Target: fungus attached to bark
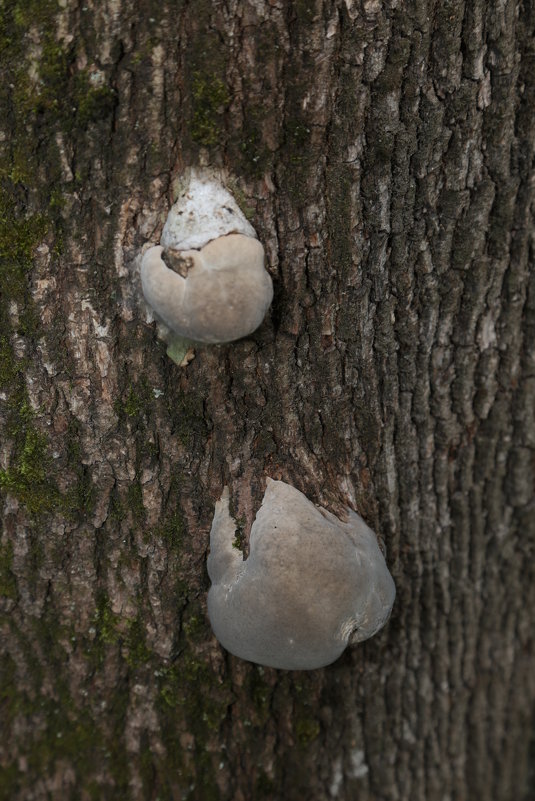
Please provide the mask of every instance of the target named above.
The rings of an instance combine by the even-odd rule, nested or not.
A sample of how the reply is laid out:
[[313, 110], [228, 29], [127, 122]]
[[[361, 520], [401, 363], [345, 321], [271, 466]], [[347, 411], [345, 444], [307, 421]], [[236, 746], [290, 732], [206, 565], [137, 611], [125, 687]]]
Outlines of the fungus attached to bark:
[[261, 323], [272, 300], [273, 292], [271, 279], [264, 266], [264, 250], [253, 229], [228, 191], [212, 177], [191, 173], [182, 192], [170, 211], [162, 233], [161, 246], [151, 247], [144, 254], [141, 267], [142, 286], [145, 299], [158, 318], [178, 337], [202, 343], [226, 343], [240, 338], [254, 331]]
[[395, 596], [395, 587], [375, 535], [358, 514], [348, 509], [346, 521], [342, 521], [323, 508], [314, 506], [301, 492], [285, 483], [269, 479], [262, 504], [251, 529], [249, 557], [244, 561], [241, 552], [233, 546], [236, 526], [230, 515], [228, 488], [217, 503], [211, 530], [208, 570], [212, 583], [208, 596], [208, 613], [215, 636], [226, 649], [238, 657], [266, 666], [284, 669], [314, 669], [328, 665], [339, 657], [346, 646], [373, 636], [388, 620]]
[[168, 327], [183, 337], [203, 343], [224, 343], [238, 339], [252, 332], [261, 324], [272, 298], [271, 280], [264, 268], [264, 251], [259, 241], [241, 234], [230, 234], [211, 241], [199, 250], [177, 251], [173, 270], [164, 263], [164, 248], [160, 246], [150, 248], [144, 255], [142, 265], [142, 285], [146, 300]]

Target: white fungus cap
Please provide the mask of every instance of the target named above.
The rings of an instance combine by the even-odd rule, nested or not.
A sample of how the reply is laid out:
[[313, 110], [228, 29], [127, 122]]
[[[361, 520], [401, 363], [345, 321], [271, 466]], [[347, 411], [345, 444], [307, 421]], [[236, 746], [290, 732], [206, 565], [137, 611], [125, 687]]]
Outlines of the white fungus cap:
[[246, 218], [229, 191], [213, 178], [202, 173], [192, 172], [186, 184], [169, 212], [161, 237], [161, 245], [165, 248], [171, 248], [177, 250], [185, 250], [201, 248], [213, 239], [232, 233], [238, 233], [249, 237], [256, 238], [255, 230]]
[[211, 531], [208, 570], [212, 583], [208, 596], [208, 613], [215, 636], [226, 649], [238, 657], [266, 666], [283, 669], [313, 669], [325, 666], [337, 659], [348, 644], [369, 638], [379, 630], [389, 618], [395, 595], [395, 586], [374, 533], [357, 514], [348, 509], [348, 522], [343, 522], [323, 508], [314, 506], [301, 492], [286, 483], [269, 479], [262, 504], [251, 529], [249, 557], [244, 561], [241, 552], [233, 546], [236, 524], [230, 516], [228, 488], [217, 503]]

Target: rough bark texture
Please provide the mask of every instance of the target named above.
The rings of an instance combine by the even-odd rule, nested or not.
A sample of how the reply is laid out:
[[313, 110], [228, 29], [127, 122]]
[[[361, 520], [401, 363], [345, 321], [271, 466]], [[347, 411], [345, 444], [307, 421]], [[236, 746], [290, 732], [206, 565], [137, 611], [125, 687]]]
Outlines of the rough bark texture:
[[[2, 529], [0, 559], [1, 684], [0, 798], [15, 801], [80, 799], [452, 801], [507, 801], [534, 798], [529, 759], [535, 692], [534, 648], [535, 306], [534, 240], [535, 12], [531, 0], [310, 0], [86, 0], [0, 0], [1, 278], [0, 329]], [[213, 505], [226, 483], [245, 533], [260, 502], [266, 475], [284, 479], [334, 511], [350, 503], [383, 538], [399, 595], [388, 628], [323, 671], [295, 673], [263, 669], [231, 657], [218, 646], [206, 621], [206, 555]], [[188, 164], [225, 168], [264, 245], [276, 292], [271, 314], [257, 334], [227, 347], [201, 349], [183, 371], [168, 360], [140, 297], [139, 252], [147, 241], [157, 242], [177, 177]]]

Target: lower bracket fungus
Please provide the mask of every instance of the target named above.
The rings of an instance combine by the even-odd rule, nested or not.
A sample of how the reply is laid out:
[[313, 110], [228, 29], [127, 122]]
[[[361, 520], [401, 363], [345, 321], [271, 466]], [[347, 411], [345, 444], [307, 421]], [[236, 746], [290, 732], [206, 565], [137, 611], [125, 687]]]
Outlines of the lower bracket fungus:
[[249, 557], [244, 561], [241, 552], [233, 546], [236, 524], [230, 515], [228, 487], [217, 502], [211, 531], [208, 570], [212, 585], [208, 595], [208, 613], [215, 636], [226, 649], [236, 656], [265, 666], [288, 670], [321, 668], [335, 661], [347, 646], [373, 636], [388, 620], [395, 597], [395, 586], [374, 533], [356, 512], [347, 510], [347, 521], [342, 521], [326, 510], [313, 504], [298, 490], [283, 482], [269, 479], [264, 498], [251, 529]]
[[261, 324], [273, 297], [272, 281], [264, 265], [264, 248], [230, 193], [212, 177], [192, 172], [169, 214], [162, 233], [161, 245], [148, 248], [142, 257], [141, 278], [145, 300], [168, 330], [169, 355], [177, 362], [193, 343], [226, 343], [249, 335]]

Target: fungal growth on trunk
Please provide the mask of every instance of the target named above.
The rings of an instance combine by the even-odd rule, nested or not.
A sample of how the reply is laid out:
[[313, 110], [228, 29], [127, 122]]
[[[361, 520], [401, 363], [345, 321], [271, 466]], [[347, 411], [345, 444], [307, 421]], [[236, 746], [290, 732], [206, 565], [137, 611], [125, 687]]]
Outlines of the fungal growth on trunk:
[[262, 322], [273, 296], [272, 281], [264, 265], [264, 249], [255, 232], [228, 190], [208, 174], [192, 172], [187, 178], [177, 200], [170, 210], [161, 236], [161, 245], [149, 248], [142, 257], [141, 278], [145, 300], [170, 333], [167, 337], [170, 347], [169, 355], [175, 359], [194, 342], [205, 343], [227, 343], [252, 333]]
[[208, 595], [208, 613], [215, 636], [226, 649], [238, 657], [266, 666], [283, 669], [312, 669], [324, 667], [336, 660], [347, 646], [373, 636], [388, 620], [395, 597], [395, 586], [374, 533], [356, 512], [347, 510], [347, 521], [342, 521], [326, 510], [313, 504], [298, 490], [283, 482], [268, 479], [266, 493], [250, 532], [250, 554], [244, 562], [241, 552], [233, 546], [236, 524], [230, 515], [228, 487], [217, 502], [211, 531], [208, 570], [212, 585]]

